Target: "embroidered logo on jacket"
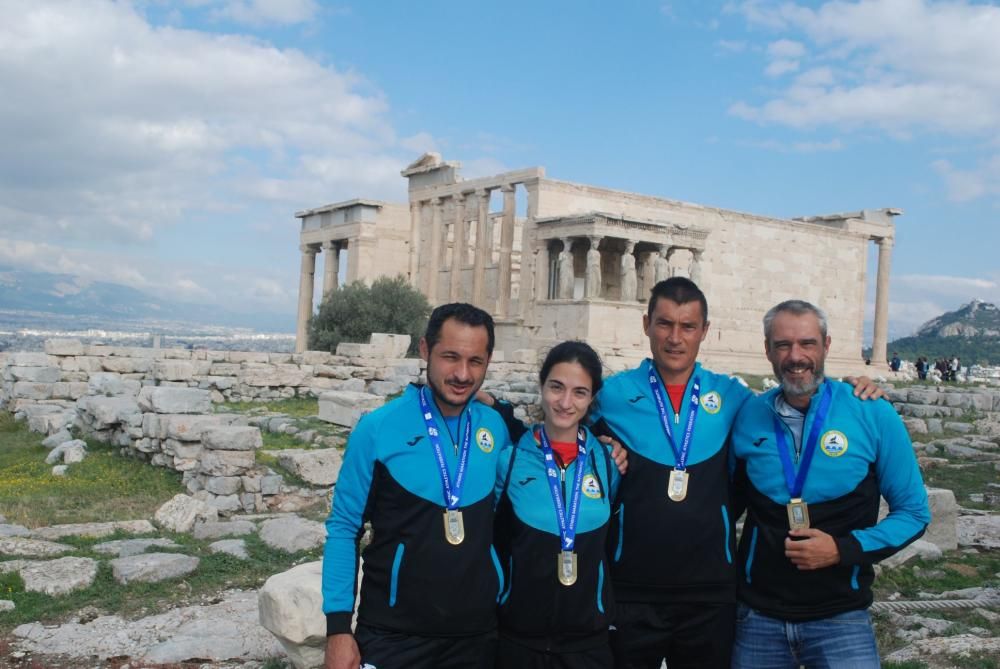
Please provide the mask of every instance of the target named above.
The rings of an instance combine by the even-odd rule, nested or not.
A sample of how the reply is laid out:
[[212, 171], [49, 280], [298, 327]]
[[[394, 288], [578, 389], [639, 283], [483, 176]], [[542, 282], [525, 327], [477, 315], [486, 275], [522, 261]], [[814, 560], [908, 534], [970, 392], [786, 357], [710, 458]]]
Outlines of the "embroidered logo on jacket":
[[423, 437], [423, 435], [416, 435], [410, 440], [406, 442], [407, 445], [412, 447], [416, 445]]
[[595, 476], [591, 474], [588, 474], [583, 477], [581, 488], [584, 495], [595, 500], [601, 498], [601, 488]]
[[476, 433], [476, 445], [485, 453], [489, 453], [493, 451], [495, 444], [493, 435], [487, 428], [479, 428]]
[[848, 448], [848, 441], [846, 437], [842, 432], [835, 430], [831, 430], [824, 433], [820, 440], [820, 445], [821, 449], [827, 456], [834, 457], [838, 457], [844, 454]]
[[716, 414], [722, 409], [722, 399], [720, 394], [714, 390], [701, 397], [701, 403], [704, 410], [710, 414]]

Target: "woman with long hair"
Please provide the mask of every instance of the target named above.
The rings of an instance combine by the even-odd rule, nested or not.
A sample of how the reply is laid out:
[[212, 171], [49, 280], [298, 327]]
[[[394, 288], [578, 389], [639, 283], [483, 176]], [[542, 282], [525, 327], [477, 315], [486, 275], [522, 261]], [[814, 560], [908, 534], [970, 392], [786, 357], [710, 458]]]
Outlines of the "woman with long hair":
[[498, 475], [495, 544], [506, 579], [499, 600], [499, 639], [496, 669], [600, 669], [613, 665], [607, 632], [613, 617], [613, 600], [605, 555], [605, 541], [614, 497], [620, 477], [609, 447], [595, 439], [584, 423], [594, 397], [602, 384], [602, 365], [598, 355], [588, 344], [568, 340], [551, 349], [540, 369], [539, 379], [543, 422], [530, 427], [500, 458], [502, 471]]

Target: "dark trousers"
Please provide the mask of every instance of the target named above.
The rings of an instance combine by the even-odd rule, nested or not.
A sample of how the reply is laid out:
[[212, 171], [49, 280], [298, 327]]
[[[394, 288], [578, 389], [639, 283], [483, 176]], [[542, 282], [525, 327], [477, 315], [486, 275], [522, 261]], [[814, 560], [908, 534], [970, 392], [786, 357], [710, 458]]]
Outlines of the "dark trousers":
[[431, 637], [413, 636], [358, 624], [355, 635], [361, 654], [361, 667], [368, 669], [390, 669], [493, 669], [496, 650], [497, 636], [495, 632], [471, 636], [449, 637]]
[[693, 603], [670, 604], [618, 602], [612, 644], [616, 669], [660, 669], [662, 661], [666, 660], [669, 669], [729, 669], [735, 628], [735, 603], [723, 604]]
[[498, 644], [495, 669], [611, 669], [613, 665], [613, 657], [610, 647], [606, 641], [606, 635], [602, 633], [605, 643], [589, 650], [566, 652], [540, 650], [526, 646], [508, 637], [501, 635]]

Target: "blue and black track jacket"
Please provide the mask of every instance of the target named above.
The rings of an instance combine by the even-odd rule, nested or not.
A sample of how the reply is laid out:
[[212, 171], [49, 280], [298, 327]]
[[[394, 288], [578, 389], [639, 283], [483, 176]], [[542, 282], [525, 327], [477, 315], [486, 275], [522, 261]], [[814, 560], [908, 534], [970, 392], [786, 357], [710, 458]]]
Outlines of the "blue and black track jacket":
[[[802, 493], [813, 527], [833, 536], [840, 554], [840, 564], [817, 570], [798, 570], [785, 555], [784, 542], [789, 530], [786, 506], [790, 497], [778, 451], [774, 423], [777, 388], [748, 401], [734, 425], [732, 444], [737, 465], [737, 486], [745, 489], [748, 513], [739, 548], [739, 600], [770, 616], [792, 621], [814, 620], [869, 606], [872, 601], [873, 563], [888, 557], [921, 536], [930, 520], [927, 496], [906, 428], [890, 404], [885, 401], [862, 401], [854, 397], [851, 385], [826, 379], [833, 386], [832, 405], [823, 424]], [[802, 441], [806, 442], [823, 387], [816, 391], [805, 419]], [[877, 522], [880, 494], [889, 502], [890, 514]], [[795, 444], [791, 431], [778, 419], [789, 446]]]
[[561, 474], [563, 498], [568, 506], [578, 466], [585, 467], [575, 543], [578, 562], [578, 579], [572, 586], [563, 586], [557, 579], [557, 558], [561, 546], [558, 522], [547, 478], [543, 453], [532, 430], [523, 434], [518, 443], [501, 454], [501, 462], [510, 467], [508, 474], [498, 477], [496, 531], [495, 542], [505, 574], [507, 586], [500, 599], [499, 624], [502, 633], [514, 636], [524, 645], [548, 652], [575, 652], [607, 644], [606, 632], [613, 618], [613, 600], [605, 552], [605, 544], [613, 500], [621, 476], [610, 457], [610, 448], [602, 444], [588, 431], [586, 458], [581, 463], [579, 455]]
[[713, 373], [697, 363], [686, 388], [680, 416], [675, 416], [666, 400], [677, 446], [681, 445], [693, 378], [699, 377], [702, 391], [688, 458], [689, 485], [686, 499], [678, 503], [668, 498], [668, 479], [676, 459], [664, 433], [648, 379], [652, 361], [646, 360], [638, 368], [622, 372], [608, 379], [597, 396], [594, 410], [595, 432], [613, 434], [629, 451], [629, 469], [622, 481], [610, 530], [608, 546], [616, 598], [619, 602], [683, 602], [726, 603], [735, 601], [735, 516], [730, 497], [730, 456], [727, 442], [736, 413], [752, 393], [732, 377]]
[[[465, 539], [459, 546], [447, 543], [444, 530], [444, 498], [439, 471], [420, 408], [417, 386], [409, 386], [403, 395], [361, 419], [350, 436], [326, 526], [328, 534], [324, 551], [322, 587], [328, 634], [350, 632], [356, 585], [358, 543], [364, 521], [371, 520], [372, 540], [365, 550], [358, 621], [371, 626], [418, 636], [463, 636], [488, 632], [496, 628], [496, 608], [503, 585], [503, 575], [492, 544], [494, 497], [500, 451], [511, 442], [500, 414], [473, 400], [461, 414], [457, 435], [464, 434], [466, 422], [472, 420], [472, 442], [460, 504], [464, 519]], [[435, 403], [430, 403], [442, 435], [442, 445], [452, 478], [457, 467], [457, 456]]]

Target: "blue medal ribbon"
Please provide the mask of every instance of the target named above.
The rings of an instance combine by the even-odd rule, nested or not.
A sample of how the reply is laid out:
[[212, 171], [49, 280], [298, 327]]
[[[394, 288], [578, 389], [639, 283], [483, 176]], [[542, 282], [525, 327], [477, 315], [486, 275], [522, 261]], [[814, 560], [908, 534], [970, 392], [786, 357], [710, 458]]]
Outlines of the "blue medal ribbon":
[[458, 456], [458, 465], [453, 485], [448, 469], [439, 437], [439, 430], [426, 395], [426, 386], [420, 388], [419, 394], [420, 406], [425, 423], [427, 433], [437, 462], [442, 483], [445, 505], [448, 510], [458, 509], [465, 478], [470, 451], [472, 426], [471, 413], [467, 420], [463, 437]]
[[772, 415], [778, 451], [785, 477], [786, 483], [791, 499], [800, 499], [822, 427], [831, 405], [833, 388], [831, 382], [826, 382], [820, 401], [813, 419], [797, 472], [793, 463], [791, 450], [786, 438], [784, 426], [777, 415]]
[[675, 457], [675, 471], [685, 471], [700, 399], [700, 381], [698, 376], [693, 378], [688, 412], [681, 446], [678, 450], [674, 437], [666, 407], [663, 389], [658, 378], [654, 362], [651, 359], [648, 379], [656, 404], [663, 429]]
[[560, 534], [562, 551], [573, 551], [575, 543], [575, 533], [578, 519], [582, 487], [582, 482], [587, 462], [586, 438], [584, 430], [578, 428], [577, 439], [578, 455], [576, 461], [576, 469], [568, 513], [566, 509], [560, 488], [560, 479], [551, 445], [543, 425], [540, 429], [540, 439], [546, 470], [547, 479], [556, 513]]

